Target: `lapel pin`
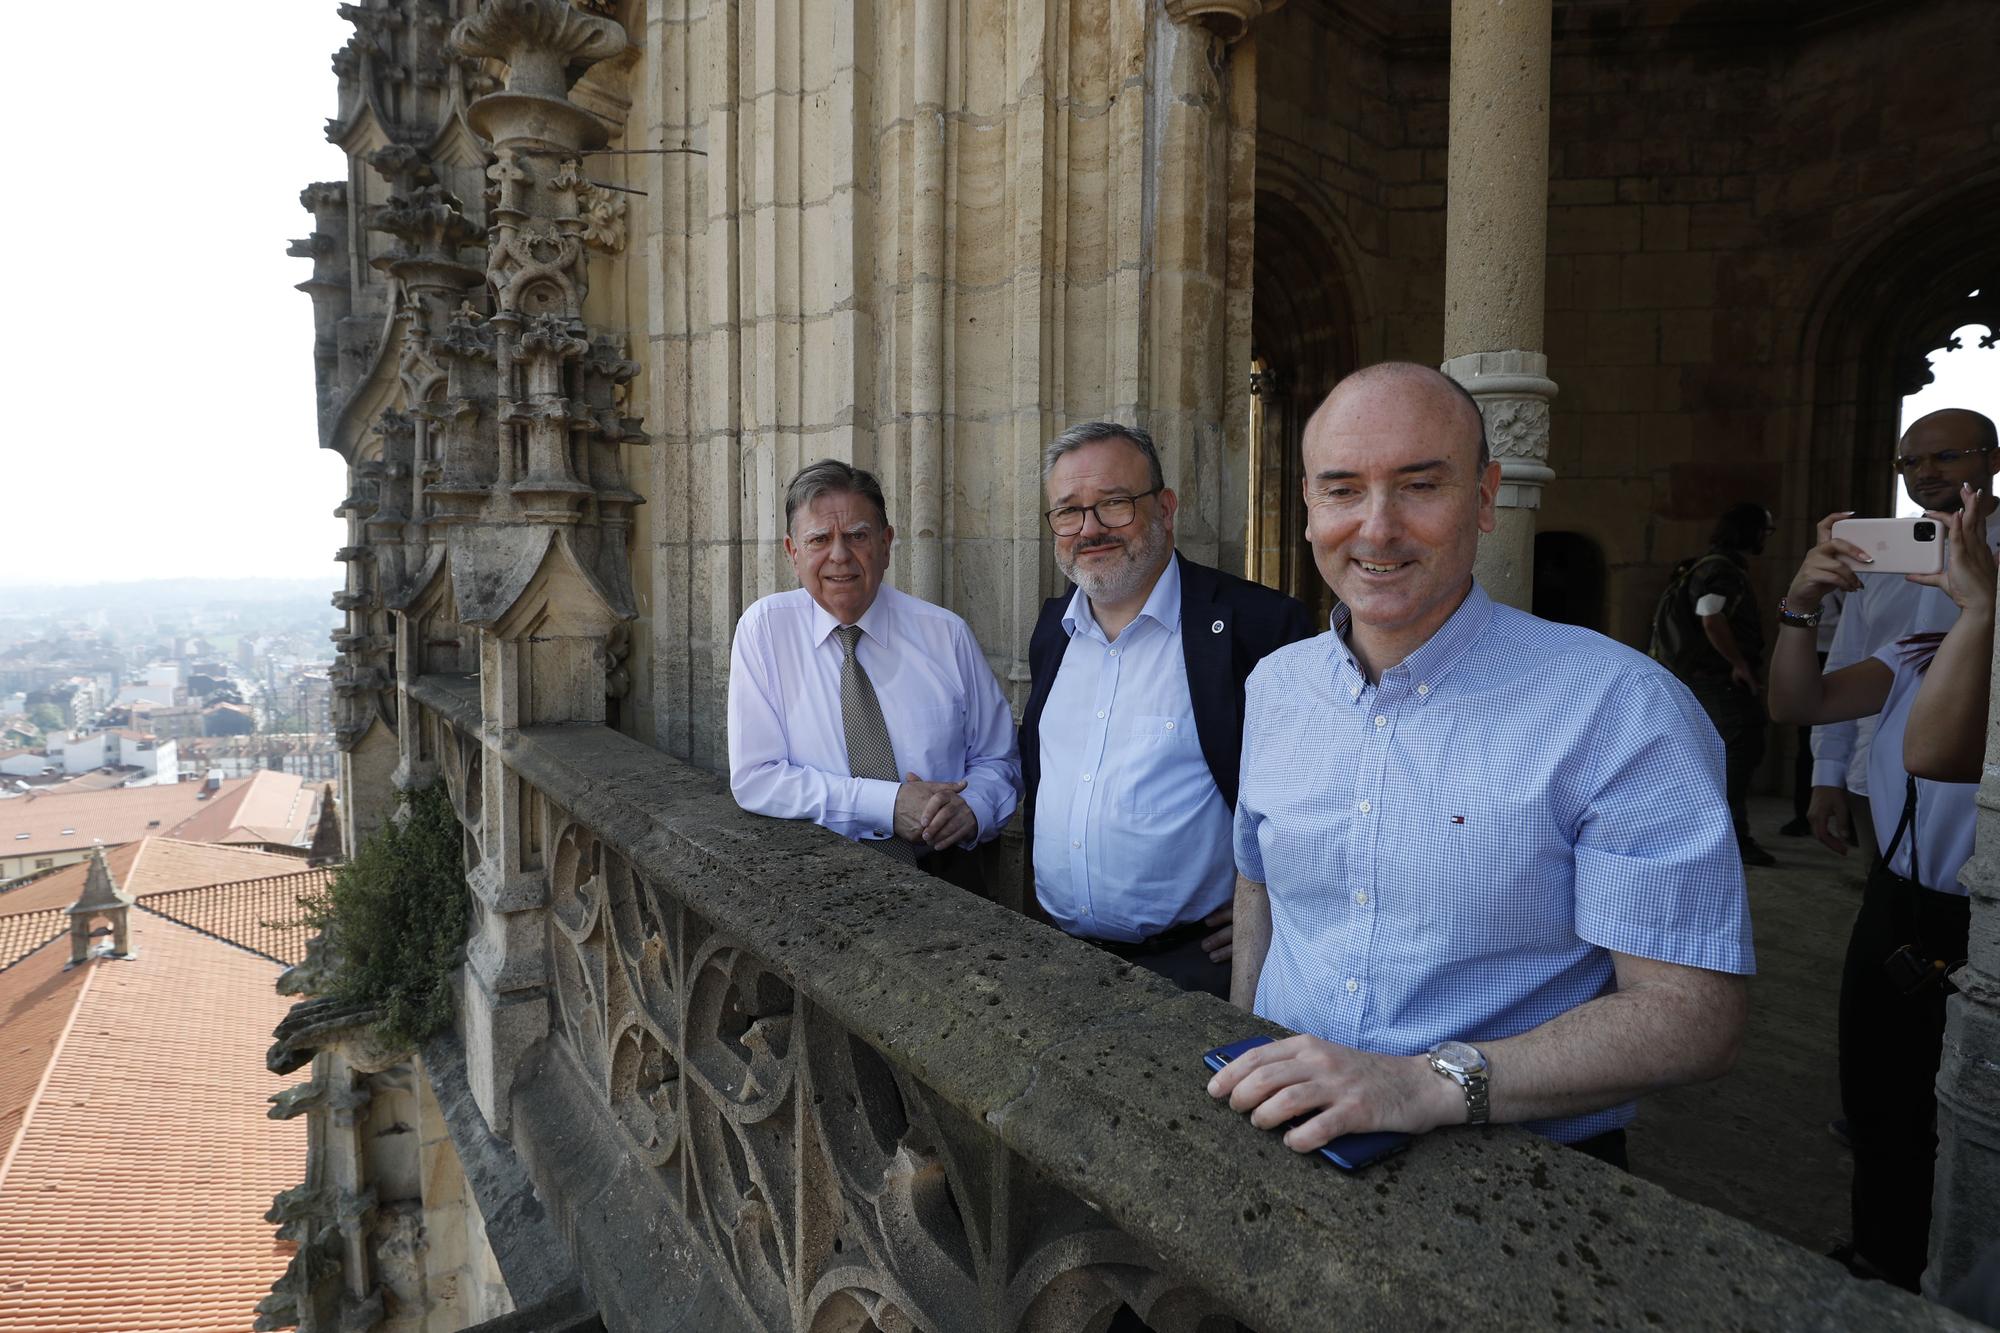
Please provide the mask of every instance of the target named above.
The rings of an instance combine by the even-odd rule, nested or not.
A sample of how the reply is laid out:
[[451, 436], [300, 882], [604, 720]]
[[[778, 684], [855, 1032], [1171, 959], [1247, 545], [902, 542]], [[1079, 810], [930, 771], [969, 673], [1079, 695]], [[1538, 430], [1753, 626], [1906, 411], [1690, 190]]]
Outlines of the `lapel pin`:
[[1224, 631], [1225, 626], [1223, 620], [1217, 620], [1212, 623], [1211, 632], [1218, 635]]

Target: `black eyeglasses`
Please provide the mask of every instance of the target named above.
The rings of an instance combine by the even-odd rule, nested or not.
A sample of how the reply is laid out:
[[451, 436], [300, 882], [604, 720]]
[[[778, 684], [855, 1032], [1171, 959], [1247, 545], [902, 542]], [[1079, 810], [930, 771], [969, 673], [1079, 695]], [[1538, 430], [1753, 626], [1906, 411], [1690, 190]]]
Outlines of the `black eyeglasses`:
[[1924, 455], [1898, 455], [1894, 461], [1898, 472], [1907, 473], [1916, 471], [1926, 462], [1934, 463], [1941, 468], [1965, 459], [1984, 455], [1993, 451], [1988, 446], [1971, 449], [1947, 449]]
[[1100, 526], [1106, 529], [1116, 529], [1129, 525], [1134, 519], [1138, 500], [1160, 493], [1162, 486], [1137, 495], [1110, 497], [1090, 506], [1063, 506], [1047, 511], [1045, 517], [1053, 533], [1059, 536], [1075, 535], [1083, 530], [1087, 516], [1094, 513]]

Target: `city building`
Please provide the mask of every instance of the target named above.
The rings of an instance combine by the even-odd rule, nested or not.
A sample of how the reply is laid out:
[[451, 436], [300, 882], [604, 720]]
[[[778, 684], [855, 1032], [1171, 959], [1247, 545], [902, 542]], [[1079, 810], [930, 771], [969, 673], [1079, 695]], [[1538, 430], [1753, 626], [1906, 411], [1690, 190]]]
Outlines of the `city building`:
[[266, 771], [241, 779], [213, 778], [195, 782], [47, 794], [35, 791], [0, 802], [0, 884], [86, 859], [95, 844], [112, 848], [150, 836], [194, 842], [221, 843], [302, 855], [310, 847], [319, 815], [320, 790], [290, 774]]
[[[345, 177], [305, 188], [320, 442], [349, 464], [332, 709], [348, 848], [388, 820], [398, 791], [440, 780], [461, 819], [473, 914], [456, 1030], [395, 1061], [343, 1034], [285, 1039], [359, 1091], [423, 1087], [495, 1170], [472, 1184], [518, 1326], [858, 1328], [1386, 1328], [1458, 1324], [1946, 1327], [1938, 1307], [1846, 1276], [1798, 1246], [1502, 1127], [1431, 1146], [1358, 1185], [1220, 1122], [1200, 1094], [1200, 1051], [1241, 1034], [1246, 1020], [1027, 921], [1019, 831], [990, 853], [994, 902], [906, 875], [818, 830], [745, 816], [723, 786], [731, 631], [746, 605], [793, 582], [781, 549], [785, 482], [827, 454], [876, 470], [897, 535], [889, 579], [964, 616], [1019, 708], [1037, 612], [1059, 589], [1038, 469], [1047, 440], [1073, 421], [1143, 424], [1159, 443], [1182, 552], [1329, 607], [1304, 533], [1298, 447], [1308, 414], [1343, 373], [1391, 357], [1443, 367], [1478, 401], [1502, 478], [1478, 576], [1494, 597], [1639, 643], [1668, 570], [1734, 497], [1764, 496], [1780, 526], [1758, 587], [1771, 604], [1818, 516], [1888, 494], [1901, 406], [1961, 327], [2000, 332], [1999, 7], [1984, 0], [1071, 0], [788, 0], [684, 7], [638, 0], [366, 0], [334, 65]], [[1960, 1278], [1999, 1228], [2000, 932], [1987, 856], [1940, 1094], [1941, 1161], [1930, 1294]], [[288, 1223], [339, 1256], [338, 1282], [286, 1277], [273, 1299], [302, 1328], [331, 1328], [400, 1271], [404, 1251], [320, 1197]], [[327, 1130], [300, 1175], [369, 1177], [372, 1148]]]
[[[308, 781], [328, 781], [337, 777], [339, 752], [330, 734], [292, 733], [260, 733], [255, 735], [205, 738], [187, 743], [183, 748], [183, 770], [194, 776], [214, 770], [229, 778], [244, 777], [265, 769], [288, 772]], [[0, 758], [0, 771], [4, 771], [5, 760]]]

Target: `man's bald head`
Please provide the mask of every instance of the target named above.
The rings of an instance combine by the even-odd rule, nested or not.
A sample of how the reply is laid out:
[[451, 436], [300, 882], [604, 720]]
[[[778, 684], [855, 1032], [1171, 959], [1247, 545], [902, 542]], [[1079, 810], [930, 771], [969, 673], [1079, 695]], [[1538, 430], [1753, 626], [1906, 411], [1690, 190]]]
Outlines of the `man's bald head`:
[[1980, 491], [1992, 492], [1994, 472], [2000, 469], [2000, 450], [1996, 450], [1996, 433], [1993, 421], [1980, 412], [1961, 408], [1949, 408], [1931, 412], [1911, 423], [1899, 442], [1896, 464], [1908, 496], [1923, 509], [1944, 512], [1961, 508], [1961, 485], [1970, 484]]
[[2000, 448], [2000, 433], [1991, 419], [1976, 410], [1960, 408], [1946, 408], [1931, 412], [1919, 418], [1906, 429], [1902, 438], [1906, 442], [1915, 437], [1945, 434], [1965, 439], [1964, 447], [1991, 451]]
[[1432, 367], [1415, 362], [1387, 361], [1362, 368], [1343, 377], [1309, 419], [1303, 436], [1310, 440], [1317, 427], [1331, 426], [1356, 400], [1400, 395], [1434, 408], [1462, 423], [1462, 439], [1476, 449], [1477, 466], [1483, 469], [1491, 457], [1482, 414], [1475, 399], [1461, 383]]

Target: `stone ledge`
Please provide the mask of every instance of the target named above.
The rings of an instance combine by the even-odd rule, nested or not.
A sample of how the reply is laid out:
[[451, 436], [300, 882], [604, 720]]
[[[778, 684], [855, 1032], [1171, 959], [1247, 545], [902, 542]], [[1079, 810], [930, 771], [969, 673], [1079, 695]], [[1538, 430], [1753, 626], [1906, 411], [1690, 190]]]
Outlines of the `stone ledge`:
[[[1320, 1328], [1335, 1308], [1363, 1328], [1459, 1323], [1548, 1326], [1562, 1322], [1776, 1329], [1837, 1327], [1974, 1328], [1970, 1323], [1903, 1293], [1853, 1281], [1827, 1259], [1513, 1129], [1440, 1132], [1370, 1173], [1349, 1177], [1290, 1151], [1206, 1097], [1201, 1051], [1268, 1026], [1206, 996], [1188, 995], [1095, 949], [809, 827], [745, 815], [716, 780], [605, 728], [544, 728], [518, 732], [501, 751], [506, 762], [631, 862], [638, 872], [787, 973], [798, 992], [1141, 1242], [1258, 1329]], [[614, 1200], [612, 1147], [569, 1144], [552, 1158], [598, 1208], [621, 1213], [638, 1202]], [[542, 1074], [523, 1108], [556, 1094], [567, 1080]], [[557, 1134], [561, 1119], [537, 1114], [533, 1122]], [[607, 1154], [593, 1173], [581, 1159]]]

